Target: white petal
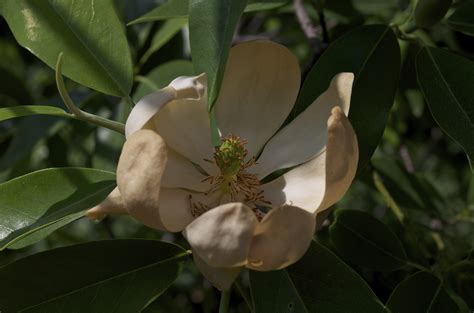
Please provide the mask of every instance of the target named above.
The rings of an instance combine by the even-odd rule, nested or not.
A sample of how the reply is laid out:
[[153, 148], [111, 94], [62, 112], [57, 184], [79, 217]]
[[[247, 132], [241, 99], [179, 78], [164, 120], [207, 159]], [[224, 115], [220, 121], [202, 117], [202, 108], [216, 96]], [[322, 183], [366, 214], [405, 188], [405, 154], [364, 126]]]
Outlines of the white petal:
[[214, 267], [233, 267], [246, 265], [248, 253], [253, 236], [254, 230], [258, 223], [256, 216], [250, 208], [241, 203], [228, 203], [210, 210], [199, 217], [186, 227], [184, 234], [192, 248], [193, 253], [197, 253], [203, 260], [207, 264]]
[[268, 143], [258, 161], [258, 165], [251, 172], [258, 173], [262, 178], [276, 170], [290, 167], [301, 164], [311, 159], [320, 153], [325, 149], [327, 138], [327, 128], [326, 123], [331, 113], [331, 109], [335, 106], [340, 106], [347, 115], [349, 110], [352, 87], [354, 76], [352, 73], [340, 73], [333, 78], [328, 89], [323, 93], [303, 112], [299, 115], [288, 125], [276, 134]]
[[286, 47], [269, 41], [252, 41], [236, 45], [231, 49], [218, 99], [216, 105], [217, 124], [223, 136], [230, 135], [237, 135], [249, 141], [247, 146], [250, 156], [256, 155], [267, 141], [278, 129], [287, 117], [293, 106], [297, 96], [300, 85], [300, 72], [297, 59]]
[[315, 217], [310, 213], [297, 207], [287, 206], [272, 209], [257, 226], [254, 239], [253, 239], [249, 254], [247, 267], [259, 271], [265, 271], [281, 269], [294, 263], [300, 259], [305, 253], [309, 247], [315, 231]]
[[222, 291], [228, 290], [230, 288], [242, 269], [242, 267], [223, 268], [221, 267], [213, 267], [204, 262], [197, 253], [193, 253], [194, 262], [196, 266], [202, 274], [213, 286]]
[[169, 188], [182, 188], [201, 192], [205, 192], [210, 188], [210, 184], [202, 181], [208, 176], [201, 174], [189, 160], [170, 149], [169, 148], [168, 160], [162, 179], [162, 187]]
[[93, 220], [99, 220], [103, 218], [107, 215], [127, 214], [128, 213], [124, 206], [124, 205], [118, 186], [107, 196], [108, 197], [96, 206], [86, 212], [87, 217]]
[[358, 156], [358, 148], [356, 136], [350, 122], [339, 107], [335, 107], [332, 111], [332, 115], [328, 120], [328, 140], [326, 150], [312, 160], [293, 169], [273, 181], [262, 186], [264, 193], [265, 199], [270, 201], [274, 207], [281, 206], [287, 204], [302, 208], [314, 214], [320, 212], [336, 202], [342, 197], [350, 186], [357, 170]]
[[157, 229], [164, 230], [158, 211], [161, 185], [161, 179], [166, 165], [168, 150], [164, 141], [157, 133], [151, 130], [142, 129], [133, 133], [124, 144], [117, 168], [117, 182], [125, 207], [131, 216], [148, 226]]
[[196, 218], [192, 215], [190, 195], [192, 195], [194, 201], [199, 201], [203, 199], [205, 195], [180, 189], [173, 189], [163, 188], [160, 190], [159, 209], [159, 215], [163, 226], [167, 231], [174, 232], [180, 232], [189, 224]]
[[166, 87], [158, 91], [145, 96], [135, 105], [128, 118], [125, 126], [126, 136], [127, 137], [143, 127], [156, 113], [166, 105], [174, 100], [183, 99], [201, 99], [205, 92], [205, 84], [202, 83], [203, 77], [202, 75], [194, 77], [179, 77], [174, 80]]
[[199, 100], [185, 100], [187, 99], [176, 100], [162, 109], [154, 118], [156, 130], [165, 140], [169, 147], [193, 162], [199, 165], [210, 174], [214, 173], [216, 169], [215, 165], [205, 161], [205, 159], [212, 159], [213, 153], [214, 152], [211, 140], [210, 122], [207, 107], [206, 94]]

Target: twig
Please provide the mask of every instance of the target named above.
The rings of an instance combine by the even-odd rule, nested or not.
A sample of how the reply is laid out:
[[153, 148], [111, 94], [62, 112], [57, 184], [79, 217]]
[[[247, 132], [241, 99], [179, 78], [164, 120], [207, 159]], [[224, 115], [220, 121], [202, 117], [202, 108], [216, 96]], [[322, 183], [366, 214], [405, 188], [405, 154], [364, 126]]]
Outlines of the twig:
[[317, 37], [318, 32], [316, 28], [312, 22], [308, 14], [305, 9], [303, 4], [303, 0], [294, 0], [293, 2], [296, 16], [297, 16], [298, 21], [305, 35], [310, 41], [314, 41]]

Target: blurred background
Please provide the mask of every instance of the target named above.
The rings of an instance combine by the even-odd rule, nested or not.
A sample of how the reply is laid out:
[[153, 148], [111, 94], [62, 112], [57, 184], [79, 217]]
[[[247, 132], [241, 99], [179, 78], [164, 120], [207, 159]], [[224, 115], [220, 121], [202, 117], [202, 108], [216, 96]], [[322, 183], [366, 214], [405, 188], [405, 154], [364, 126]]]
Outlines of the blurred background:
[[[417, 85], [414, 64], [414, 59], [420, 47], [417, 43], [399, 41], [403, 63], [398, 92], [385, 132], [371, 163], [357, 178], [347, 195], [334, 209], [346, 208], [366, 211], [383, 220], [401, 238], [410, 257], [422, 264], [450, 264], [450, 274], [446, 276], [451, 286], [470, 307], [474, 306], [474, 266], [456, 265], [463, 259], [474, 259], [474, 183], [467, 159], [461, 147], [447, 136], [435, 123]], [[36, 170], [52, 167], [90, 167], [114, 172], [124, 138], [114, 132], [78, 121], [46, 116], [33, 116], [0, 122], [0, 183]], [[267, 38], [285, 45], [299, 58], [303, 74], [307, 72], [328, 45], [340, 36], [361, 25], [378, 23], [387, 24], [406, 17], [409, 0], [331, 0], [326, 3], [322, 14], [317, 12], [309, 0], [304, 5], [318, 36], [308, 39], [296, 16], [293, 3], [274, 10], [244, 14], [233, 40], [238, 42], [259, 38]], [[165, 85], [178, 75], [192, 74], [186, 21], [178, 19], [172, 23], [168, 21], [137, 24], [125, 27], [134, 60], [136, 76], [132, 96], [135, 101], [145, 94]], [[63, 107], [56, 88], [54, 71], [17, 44], [5, 21], [0, 16], [0, 107], [30, 104], [39, 104]], [[60, 229], [35, 245], [20, 249], [6, 250], [0, 254], [0, 266], [20, 257], [55, 247], [93, 240], [112, 238], [153, 238], [176, 242], [183, 246], [188, 245], [179, 234], [163, 234], [149, 229], [128, 217], [109, 217], [99, 223], [82, 219]], [[184, 272], [170, 289], [143, 312], [215, 312], [220, 294], [199, 275], [192, 262], [188, 262]], [[125, 121], [131, 105], [117, 98], [100, 94], [68, 80], [68, 88], [74, 100], [87, 111], [120, 121]], [[474, 57], [474, 38], [452, 30], [442, 22], [430, 29], [431, 38], [441, 47], [446, 47], [470, 59]], [[393, 289], [406, 275], [406, 269], [387, 273], [369, 271], [353, 266], [363, 276], [384, 303]], [[117, 0], [117, 8], [126, 23], [142, 15], [163, 2], [155, 0]], [[333, 249], [328, 237], [328, 225], [333, 217], [332, 213], [315, 239]], [[233, 312], [248, 312], [247, 308], [239, 293], [235, 291], [232, 296]], [[174, 29], [169, 36], [157, 43], [158, 33], [165, 27]], [[397, 213], [409, 216], [410, 223], [402, 225], [398, 222]], [[327, 29], [321, 28], [319, 20], [325, 18]], [[245, 272], [240, 281], [245, 286], [248, 282]], [[454, 8], [462, 1], [454, 2]]]

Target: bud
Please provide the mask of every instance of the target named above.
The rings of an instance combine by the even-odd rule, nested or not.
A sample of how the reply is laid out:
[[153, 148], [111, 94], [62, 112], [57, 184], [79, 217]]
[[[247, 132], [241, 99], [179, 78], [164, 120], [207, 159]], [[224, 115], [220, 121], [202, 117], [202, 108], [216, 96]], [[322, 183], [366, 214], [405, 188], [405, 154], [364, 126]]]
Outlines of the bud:
[[416, 6], [414, 14], [415, 22], [418, 27], [423, 28], [431, 28], [435, 24], [439, 22], [445, 15], [449, 8], [453, 0], [419, 0]]

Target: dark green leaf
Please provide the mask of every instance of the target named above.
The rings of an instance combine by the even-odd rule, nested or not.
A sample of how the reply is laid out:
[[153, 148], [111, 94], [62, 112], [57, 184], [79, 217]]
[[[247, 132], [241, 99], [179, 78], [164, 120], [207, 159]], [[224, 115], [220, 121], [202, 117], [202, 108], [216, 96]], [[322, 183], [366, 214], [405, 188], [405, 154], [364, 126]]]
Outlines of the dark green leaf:
[[438, 48], [430, 48], [426, 47], [418, 54], [416, 62], [417, 77], [419, 85], [430, 108], [432, 115], [440, 127], [452, 138], [462, 146], [468, 157], [472, 169], [474, 172], [474, 99], [472, 88], [474, 81], [474, 62], [465, 58]]
[[193, 76], [193, 66], [191, 62], [183, 60], [175, 60], [162, 64], [157, 67], [144, 77], [140, 77], [140, 83], [137, 88], [133, 96], [133, 100], [137, 101], [142, 97], [148, 94], [158, 90], [168, 85], [171, 81], [180, 76]]
[[92, 207], [104, 199], [115, 187], [115, 177], [113, 173], [93, 169], [73, 168], [58, 168], [43, 170], [28, 174], [14, 179], [0, 185], [0, 239], [0, 251], [14, 244], [19, 248], [35, 242], [43, 238], [54, 230], [83, 216], [85, 210]]
[[64, 64], [63, 71], [64, 75], [86, 86], [108, 94], [119, 96], [128, 96], [132, 85], [132, 67], [130, 53], [123, 26], [117, 15], [113, 0], [90, 0], [78, 2], [63, 0], [58, 1], [46, 0], [42, 1], [30, 0], [5, 0], [3, 6], [3, 14], [15, 37], [19, 44], [26, 48], [51, 67], [54, 68], [60, 51], [64, 53]]
[[6, 120], [19, 117], [34, 115], [49, 115], [72, 118], [72, 115], [67, 113], [63, 110], [57, 107], [50, 106], [32, 105], [22, 105], [24, 106], [19, 106], [3, 108], [0, 108], [0, 122]]
[[386, 305], [391, 313], [454, 313], [459, 312], [459, 309], [455, 302], [449, 297], [441, 281], [433, 275], [426, 272], [418, 272], [399, 284], [392, 293]]
[[190, 4], [189, 15], [190, 43], [193, 63], [196, 73], [206, 73], [208, 84], [208, 98], [209, 110], [213, 105], [218, 95], [224, 72], [236, 25], [240, 18], [247, 3], [247, 0], [191, 0]]
[[383, 133], [390, 110], [394, 101], [395, 93], [397, 88], [400, 69], [400, 49], [395, 35], [389, 27], [382, 25], [371, 25], [360, 27], [343, 36], [330, 45], [310, 71], [303, 85], [295, 107], [293, 116], [302, 112], [328, 87], [331, 80], [338, 72], [353, 72], [355, 76], [349, 115], [350, 120], [357, 134], [360, 152], [359, 163], [359, 170], [366, 165], [373, 153]]
[[448, 25], [455, 30], [462, 32], [469, 35], [474, 36], [474, 0], [469, 0], [462, 3], [456, 10], [447, 20]]
[[151, 240], [112, 240], [86, 243], [42, 252], [19, 260], [0, 269], [0, 307], [3, 313], [25, 312], [72, 313], [113, 313], [128, 313], [139, 312], [147, 303], [160, 295], [177, 278], [187, 254], [182, 248], [172, 244]]
[[162, 47], [180, 31], [187, 22], [187, 19], [183, 18], [177, 18], [166, 21], [162, 24], [160, 28], [155, 34], [152, 39], [150, 47], [144, 54], [141, 58], [139, 62], [140, 64], [144, 64], [150, 57], [154, 53]]
[[396, 202], [404, 208], [422, 210], [433, 210], [434, 208], [430, 204], [429, 198], [417, 177], [407, 172], [402, 165], [392, 159], [388, 158], [377, 157], [372, 160], [372, 164], [376, 170], [381, 175], [384, 184]]
[[[188, 11], [190, 0], [170, 0], [161, 5], [142, 16], [132, 21], [128, 25], [139, 23], [183, 17], [188, 17]], [[273, 9], [280, 7], [286, 4], [289, 0], [249, 0], [244, 12], [249, 12]]]
[[347, 262], [355, 264], [368, 269], [383, 271], [393, 271], [406, 265], [406, 253], [401, 243], [394, 233], [383, 223], [369, 214], [361, 211], [349, 210], [341, 210], [336, 212], [336, 219], [330, 227], [330, 233], [331, 239], [339, 253]]
[[255, 305], [256, 313], [278, 312], [317, 313], [380, 313], [384, 312], [383, 306], [364, 280], [333, 253], [314, 241], [305, 256], [299, 261], [285, 270], [269, 272], [250, 272], [251, 289]]

